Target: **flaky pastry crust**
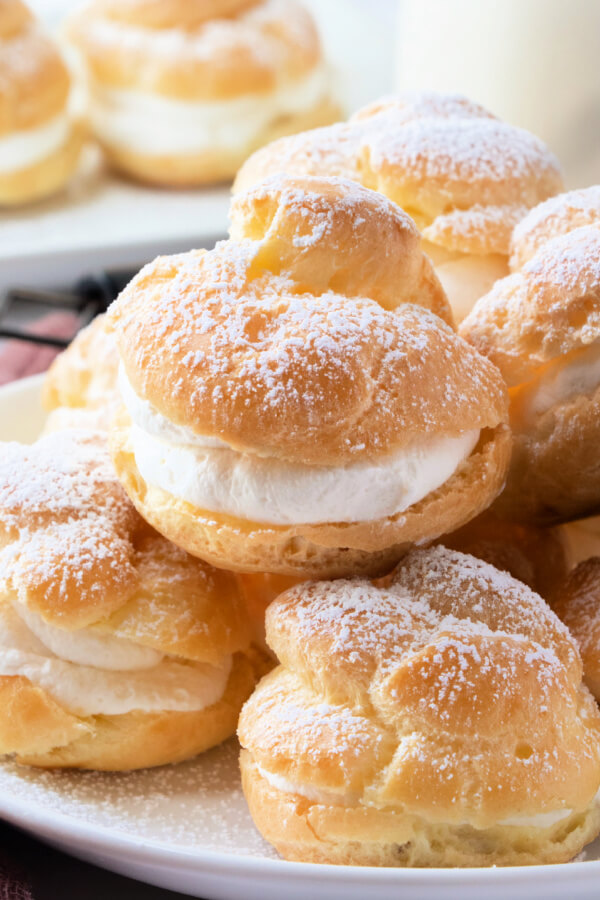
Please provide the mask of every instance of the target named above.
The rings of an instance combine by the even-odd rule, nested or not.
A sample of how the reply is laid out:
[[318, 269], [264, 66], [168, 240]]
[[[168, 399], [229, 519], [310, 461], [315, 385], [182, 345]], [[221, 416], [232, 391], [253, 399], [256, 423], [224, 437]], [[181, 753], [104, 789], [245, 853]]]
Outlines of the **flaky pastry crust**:
[[[64, 707], [47, 691], [21, 676], [0, 675], [3, 714], [0, 718], [0, 753], [15, 753], [18, 760], [36, 765], [126, 769], [171, 762], [194, 755], [233, 733], [238, 710], [254, 684], [254, 670], [250, 652], [251, 626], [236, 578], [229, 572], [216, 570], [165, 540], [139, 517], [114, 474], [102, 435], [93, 432], [67, 431], [46, 436], [30, 447], [6, 443], [0, 462], [0, 603], [29, 610], [50, 626], [72, 633], [84, 628], [100, 636], [113, 636], [156, 650], [179, 661], [217, 665], [233, 656], [229, 681], [220, 700], [196, 712], [132, 711], [117, 715], [84, 716]], [[125, 684], [129, 673], [121, 673]]]
[[272, 173], [336, 175], [351, 178], [390, 197], [413, 217], [426, 240], [445, 249], [470, 254], [508, 254], [511, 231], [527, 210], [562, 189], [562, 178], [557, 160], [535, 136], [498, 120], [480, 106], [458, 96], [422, 92], [383, 99], [357, 112], [349, 121], [281, 140], [258, 151], [241, 167], [233, 189], [243, 190]]
[[511, 251], [510, 266], [513, 271], [520, 269], [551, 239], [558, 237], [585, 225], [597, 225], [600, 221], [600, 184], [557, 195], [534, 208], [514, 229], [511, 239]]
[[[507, 865], [567, 861], [600, 831], [600, 813], [594, 799], [600, 782], [600, 715], [587, 689], [581, 684], [582, 667], [575, 641], [541, 598], [515, 579], [472, 557], [439, 547], [407, 555], [385, 588], [360, 579], [300, 585], [278, 598], [267, 610], [267, 640], [282, 664], [262, 681], [242, 711], [238, 732], [243, 749], [241, 763], [244, 790], [259, 831], [288, 859], [349, 864], [404, 866]], [[536, 824], [535, 816], [559, 811], [565, 817]]]
[[[595, 202], [596, 190], [566, 194], [535, 210], [516, 234], [514, 254], [531, 257], [511, 275], [497, 283], [489, 294], [482, 298], [460, 327], [460, 334], [498, 366], [510, 389], [514, 450], [506, 488], [497, 502], [498, 512], [513, 519], [543, 523], [561, 522], [595, 513], [600, 506], [600, 473], [596, 450], [599, 438], [600, 383], [582, 386], [580, 379], [560, 390], [553, 388], [551, 379], [581, 365], [582, 354], [592, 352], [600, 337], [600, 206]], [[539, 407], [537, 399], [546, 382], [550, 383], [549, 399]]]
[[[431, 273], [418, 247], [412, 247], [412, 260], [402, 259], [406, 229], [396, 207], [381, 201], [377, 213], [390, 222], [392, 265], [381, 265], [377, 274], [363, 275], [362, 262], [374, 253], [372, 223], [364, 229], [372, 245], [357, 253], [357, 266], [352, 265], [344, 238], [372, 217], [370, 194], [349, 182], [330, 179], [330, 194], [322, 194], [322, 178], [287, 179], [276, 178], [232, 207], [234, 234], [247, 228], [253, 237], [222, 242], [213, 250], [160, 258], [142, 269], [122, 293], [109, 314], [127, 376], [136, 393], [170, 421], [203, 435], [218, 437], [237, 450], [313, 465], [342, 465], [367, 455], [383, 455], [429, 436], [456, 435], [470, 429], [494, 429], [505, 420], [506, 398], [503, 384], [496, 371], [424, 306], [446, 313], [437, 288], [432, 294]], [[270, 191], [283, 220], [249, 216], [247, 204], [261, 205]], [[331, 228], [342, 193], [347, 207], [347, 227]], [[329, 251], [342, 262], [324, 267], [321, 237], [326, 243], [328, 229], [333, 232]], [[360, 294], [366, 288], [388, 306], [395, 297], [397, 305], [392, 312]], [[306, 211], [307, 231], [298, 226]]]

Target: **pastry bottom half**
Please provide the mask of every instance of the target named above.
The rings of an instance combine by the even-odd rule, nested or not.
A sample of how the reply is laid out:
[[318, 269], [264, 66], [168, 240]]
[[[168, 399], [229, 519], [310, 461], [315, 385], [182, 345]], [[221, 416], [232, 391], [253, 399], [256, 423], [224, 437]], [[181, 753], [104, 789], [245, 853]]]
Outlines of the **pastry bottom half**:
[[15, 206], [29, 203], [46, 197], [56, 192], [64, 186], [77, 168], [84, 138], [84, 128], [76, 124], [67, 141], [57, 150], [49, 156], [23, 169], [8, 173], [0, 173], [0, 206]]
[[566, 862], [576, 856], [600, 831], [600, 806], [593, 804], [585, 811], [576, 812], [547, 828], [500, 826], [481, 829], [465, 824], [443, 824], [389, 809], [360, 806], [338, 806], [315, 803], [297, 794], [287, 793], [275, 788], [264, 778], [249, 752], [242, 749], [240, 760], [243, 788], [254, 822], [264, 838], [287, 860], [327, 864], [391, 867], [478, 867], [546, 864]]
[[190, 187], [232, 180], [241, 165], [256, 149], [283, 136], [330, 124], [340, 118], [340, 108], [331, 100], [325, 99], [306, 113], [280, 117], [256, 139], [246, 145], [233, 150], [217, 147], [212, 150], [199, 153], [176, 155], [145, 155], [116, 144], [99, 139], [106, 157], [114, 168], [142, 182], [167, 187]]
[[366, 522], [284, 526], [267, 525], [238, 519], [200, 509], [143, 480], [138, 471], [129, 439], [129, 416], [122, 411], [111, 431], [111, 449], [117, 474], [130, 498], [146, 521], [169, 539], [186, 550], [218, 567], [244, 572], [271, 572], [307, 578], [332, 578], [361, 575], [376, 576], [386, 574], [415, 543], [424, 543], [457, 528], [487, 508], [502, 488], [511, 447], [511, 431], [504, 425], [483, 432], [479, 442], [469, 457], [447, 482], [404, 512], [385, 519]]
[[152, 712], [134, 711], [119, 715], [77, 716], [64, 709], [45, 691], [21, 676], [0, 676], [0, 754], [12, 754], [18, 763], [45, 768], [75, 768], [114, 771], [124, 771], [178, 762], [192, 757], [220, 743], [235, 733], [241, 707], [253, 690], [256, 677], [252, 661], [244, 654], [238, 653], [233, 656], [233, 666], [223, 695], [219, 701], [204, 709], [195, 711], [162, 711]]

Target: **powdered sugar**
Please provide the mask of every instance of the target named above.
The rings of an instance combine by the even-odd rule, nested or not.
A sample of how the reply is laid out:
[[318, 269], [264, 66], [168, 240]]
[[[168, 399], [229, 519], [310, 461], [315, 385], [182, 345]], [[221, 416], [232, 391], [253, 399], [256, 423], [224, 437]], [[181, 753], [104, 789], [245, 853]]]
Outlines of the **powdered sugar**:
[[[581, 664], [573, 638], [540, 597], [507, 574], [475, 558], [441, 547], [412, 551], [393, 574], [378, 585], [361, 579], [297, 585], [272, 603], [267, 612], [267, 639], [284, 666], [262, 683], [241, 714], [240, 738], [263, 767], [277, 774], [313, 786], [330, 788], [333, 780], [325, 766], [347, 766], [347, 784], [360, 785], [360, 799], [350, 802], [379, 807], [432, 811], [439, 803], [441, 821], [475, 822], [489, 802], [492, 819], [570, 807], [564, 772], [585, 767], [600, 779], [596, 713], [581, 686]], [[339, 754], [329, 734], [334, 728], [340, 730]], [[432, 783], [440, 783], [439, 798]]]
[[[213, 251], [160, 259], [140, 272], [111, 310], [127, 375], [137, 395], [149, 401], [162, 415], [203, 435], [219, 438], [233, 447], [315, 465], [342, 464], [367, 453], [380, 454], [421, 441], [427, 434], [455, 434], [496, 424], [503, 414], [503, 389], [496, 373], [450, 331], [437, 316], [408, 302], [391, 313], [369, 299], [344, 296], [327, 289], [317, 296], [282, 269], [277, 275], [267, 269], [252, 269], [259, 242], [247, 240], [222, 242]], [[165, 385], [165, 370], [174, 389]], [[481, 397], [489, 398], [491, 405], [483, 406]]]
[[37, 770], [20, 767], [8, 761], [0, 763], [0, 789], [5, 802], [16, 808], [22, 803], [32, 804], [49, 814], [66, 815], [73, 826], [79, 824], [99, 828], [98, 845], [104, 839], [100, 830], [109, 828], [116, 837], [123, 836], [138, 844], [155, 845], [186, 855], [208, 850], [243, 856], [256, 856], [274, 859], [278, 856], [260, 837], [253, 825], [241, 788], [238, 763], [239, 747], [234, 739], [205, 753], [190, 762], [129, 773], [111, 773]]
[[[563, 187], [559, 164], [542, 142], [529, 133], [494, 118], [482, 108], [459, 96], [424, 93], [385, 98], [358, 112], [347, 124], [339, 124], [283, 139], [255, 153], [239, 171], [235, 189], [244, 189], [270, 173], [343, 175], [384, 193], [407, 210], [422, 228], [432, 227], [427, 239], [449, 249], [470, 253], [508, 253], [510, 229], [522, 214]], [[452, 228], [438, 226], [437, 217], [453, 213]], [[481, 208], [478, 216], [467, 215], [473, 206]], [[506, 215], [499, 228], [500, 213]], [[494, 208], [488, 216], [486, 207]]]
[[600, 185], [594, 185], [584, 189], [572, 191], [555, 196], [538, 205], [518, 224], [513, 233], [511, 245], [511, 268], [518, 268], [534, 255], [546, 241], [585, 225], [600, 225]]

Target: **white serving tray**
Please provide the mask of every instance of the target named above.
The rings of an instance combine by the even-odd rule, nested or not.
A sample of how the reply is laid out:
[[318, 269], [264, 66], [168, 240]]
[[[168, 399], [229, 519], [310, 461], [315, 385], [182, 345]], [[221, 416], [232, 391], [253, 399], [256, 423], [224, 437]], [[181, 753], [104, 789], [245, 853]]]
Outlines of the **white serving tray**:
[[227, 234], [230, 185], [187, 191], [154, 189], [126, 181], [106, 171], [95, 149], [90, 147], [80, 172], [68, 189], [48, 200], [19, 209], [0, 210], [0, 296], [7, 288], [16, 286], [43, 287], [63, 284], [95, 269], [117, 267], [134, 267], [156, 256], [205, 246]]

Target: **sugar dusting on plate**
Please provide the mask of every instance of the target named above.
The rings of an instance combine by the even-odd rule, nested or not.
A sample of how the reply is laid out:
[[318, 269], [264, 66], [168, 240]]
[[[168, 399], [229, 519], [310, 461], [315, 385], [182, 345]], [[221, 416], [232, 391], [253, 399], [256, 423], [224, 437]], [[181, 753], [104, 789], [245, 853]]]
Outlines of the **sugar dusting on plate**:
[[13, 810], [22, 802], [44, 811], [69, 816], [75, 825], [79, 822], [110, 830], [141, 842], [159, 843], [173, 850], [190, 851], [193, 847], [240, 856], [252, 856], [277, 859], [277, 854], [262, 839], [254, 827], [242, 793], [238, 764], [239, 744], [234, 739], [185, 763], [127, 773], [111, 773], [28, 769], [8, 760], [0, 763], [0, 814], [5, 809]]

